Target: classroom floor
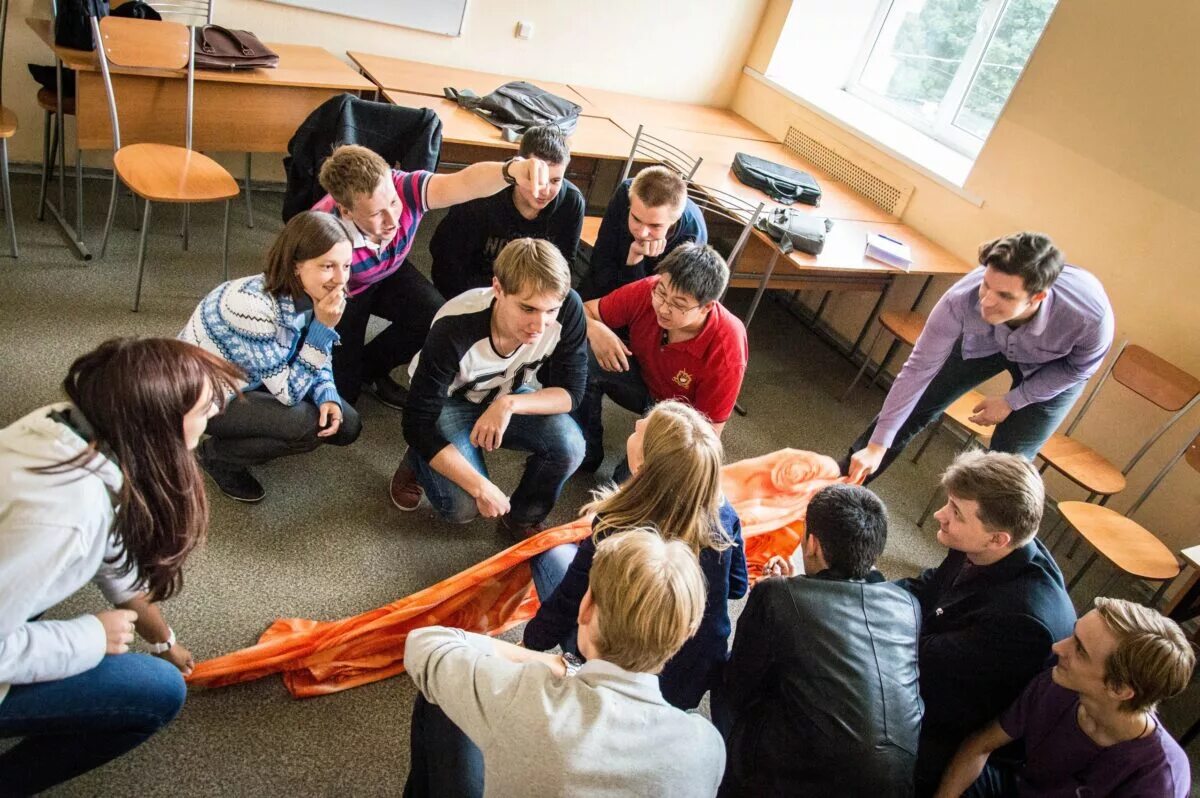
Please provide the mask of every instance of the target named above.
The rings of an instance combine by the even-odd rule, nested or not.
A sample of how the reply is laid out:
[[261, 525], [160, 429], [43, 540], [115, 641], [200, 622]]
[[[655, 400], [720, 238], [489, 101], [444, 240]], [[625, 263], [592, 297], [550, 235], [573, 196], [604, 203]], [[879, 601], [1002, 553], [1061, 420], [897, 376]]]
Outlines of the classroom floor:
[[[165, 606], [169, 621], [199, 661], [250, 644], [277, 617], [337, 619], [385, 604], [455, 573], [509, 545], [488, 521], [458, 527], [440, 522], [426, 509], [406, 515], [390, 506], [386, 485], [404, 448], [398, 414], [367, 395], [359, 402], [365, 430], [356, 445], [278, 461], [255, 471], [269, 492], [262, 504], [246, 506], [212, 491], [209, 542], [188, 561], [185, 591]], [[335, 695], [300, 701], [290, 698], [278, 676], [224, 689], [193, 691], [175, 723], [133, 753], [51, 792], [60, 795], [206, 796], [211, 795], [395, 795], [401, 791], [408, 768], [408, 728], [414, 688], [406, 675]], [[32, 175], [14, 175], [13, 195], [22, 257], [16, 263], [0, 258], [7, 289], [0, 294], [0, 366], [6, 388], [0, 392], [0, 426], [32, 409], [60, 398], [58, 386], [72, 359], [113, 335], [176, 335], [203, 294], [220, 281], [220, 206], [193, 206], [191, 251], [181, 252], [178, 208], [156, 207], [140, 314], [131, 313], [137, 241], [129, 197], [123, 198], [107, 258], [86, 263], [73, 259], [52, 222], [36, 222], [37, 181]], [[767, 301], [750, 329], [751, 359], [742, 400], [750, 415], [730, 422], [724, 439], [729, 462], [788, 445], [840, 456], [881, 404], [882, 391], [860, 389], [843, 405], [836, 400], [855, 373], [851, 364], [792, 318], [780, 303]], [[916, 466], [904, 457], [873, 486], [889, 506], [892, 532], [880, 567], [889, 578], [903, 577], [938, 562], [942, 556], [929, 523], [924, 531], [914, 526], [941, 467], [950, 461], [956, 442], [943, 433]], [[246, 229], [244, 208], [235, 205], [231, 230], [231, 272], [235, 277], [256, 272], [278, 229], [282, 194], [258, 191], [254, 229]], [[109, 183], [86, 180], [87, 242], [98, 249]], [[550, 521], [565, 522], [586, 499], [594, 482], [582, 475], [571, 480]], [[634, 419], [607, 404], [609, 472]], [[105, 608], [99, 592], [89, 587], [47, 615], [61, 618]], [[1165, 721], [1177, 735], [1200, 713], [1193, 693], [1165, 708]], [[504, 451], [490, 460], [497, 483], [511, 489], [519, 476], [520, 457]], [[427, 242], [442, 214], [434, 212], [422, 225], [411, 259], [423, 268], [428, 264]], [[749, 291], [734, 291], [728, 304], [741, 315], [747, 309]], [[1077, 602], [1105, 576], [1098, 566], [1076, 593]], [[1069, 575], [1079, 563], [1063, 563]]]

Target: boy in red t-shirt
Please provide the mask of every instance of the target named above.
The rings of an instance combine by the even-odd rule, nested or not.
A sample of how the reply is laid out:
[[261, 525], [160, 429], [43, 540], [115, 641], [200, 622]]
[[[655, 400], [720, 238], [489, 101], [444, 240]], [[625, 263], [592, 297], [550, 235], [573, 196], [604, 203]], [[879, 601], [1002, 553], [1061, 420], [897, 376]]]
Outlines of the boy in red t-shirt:
[[[656, 402], [672, 399], [687, 401], [708, 417], [719, 435], [733, 411], [748, 361], [748, 345], [744, 325], [718, 301], [726, 287], [730, 273], [724, 259], [710, 246], [687, 243], [674, 250], [660, 263], [657, 274], [621, 287], [601, 299], [585, 302], [590, 347], [588, 381], [584, 399], [573, 414], [583, 431], [588, 447], [581, 469], [596, 471], [603, 459], [602, 399], [605, 394], [628, 410], [642, 415]], [[613, 475], [619, 482], [628, 472], [623, 461]], [[628, 327], [629, 341], [627, 345], [613, 330]]]

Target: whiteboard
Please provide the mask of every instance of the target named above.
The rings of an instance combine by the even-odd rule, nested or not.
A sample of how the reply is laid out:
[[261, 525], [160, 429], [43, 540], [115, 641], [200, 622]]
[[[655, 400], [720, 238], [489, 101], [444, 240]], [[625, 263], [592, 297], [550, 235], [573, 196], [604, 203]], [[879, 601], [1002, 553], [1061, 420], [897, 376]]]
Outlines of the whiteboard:
[[329, 13], [437, 33], [448, 36], [460, 36], [468, 0], [270, 0], [277, 3]]

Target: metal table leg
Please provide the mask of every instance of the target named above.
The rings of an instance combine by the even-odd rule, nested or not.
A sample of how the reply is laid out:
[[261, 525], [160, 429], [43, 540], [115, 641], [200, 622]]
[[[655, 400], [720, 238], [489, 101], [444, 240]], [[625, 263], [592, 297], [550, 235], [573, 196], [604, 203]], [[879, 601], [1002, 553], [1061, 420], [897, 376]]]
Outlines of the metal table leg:
[[[65, 235], [72, 248], [80, 259], [87, 261], [92, 259], [92, 255], [82, 238], [82, 231], [71, 225], [65, 218], [65, 115], [63, 111], [64, 98], [63, 91], [62, 62], [56, 58], [56, 88], [60, 111], [56, 115], [56, 128], [58, 155], [58, 199], [56, 204], [50, 197], [46, 197], [45, 206]], [[77, 219], [82, 220], [82, 197], [80, 164], [76, 165], [77, 204], [76, 213]], [[80, 221], [77, 226], [82, 226]]]

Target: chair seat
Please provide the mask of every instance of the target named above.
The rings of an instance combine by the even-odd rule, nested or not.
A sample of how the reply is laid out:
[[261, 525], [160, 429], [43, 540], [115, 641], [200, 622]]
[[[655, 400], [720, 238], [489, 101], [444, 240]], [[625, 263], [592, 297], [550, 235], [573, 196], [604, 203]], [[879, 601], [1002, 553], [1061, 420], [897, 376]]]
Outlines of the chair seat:
[[978, 424], [969, 420], [974, 414], [974, 408], [987, 397], [978, 391], [969, 391], [946, 408], [945, 415], [955, 422], [968, 430], [985, 443], [989, 442], [996, 426], [987, 426]]
[[1176, 557], [1158, 538], [1134, 521], [1106, 507], [1078, 501], [1059, 502], [1058, 509], [1064, 519], [1103, 556], [1120, 569], [1136, 577], [1154, 580], [1165, 580], [1176, 577], [1181, 569]]
[[600, 226], [603, 217], [585, 216], [583, 220], [580, 241], [588, 244], [594, 247]]
[[[53, 113], [57, 113], [59, 104], [57, 94], [54, 90], [47, 88], [42, 88], [37, 93], [36, 97], [38, 105], [44, 110]], [[70, 96], [65, 98], [63, 105], [63, 112], [67, 115], [75, 115], [76, 101], [74, 96]]]
[[144, 199], [157, 202], [204, 202], [231, 198], [240, 194], [237, 182], [222, 166], [204, 154], [176, 146], [146, 143], [124, 146], [114, 155], [114, 166], [122, 181], [136, 194]]
[[885, 311], [879, 314], [879, 322], [881, 326], [898, 339], [909, 346], [913, 346], [923, 330], [927, 319], [924, 314], [911, 311], [907, 312]]
[[7, 107], [0, 106], [0, 138], [6, 139], [11, 137], [16, 132], [18, 125], [17, 114]]
[[1073, 482], [1091, 492], [1104, 496], [1116, 494], [1125, 489], [1126, 483], [1124, 475], [1104, 457], [1079, 441], [1056, 432], [1039, 451], [1039, 456]]

